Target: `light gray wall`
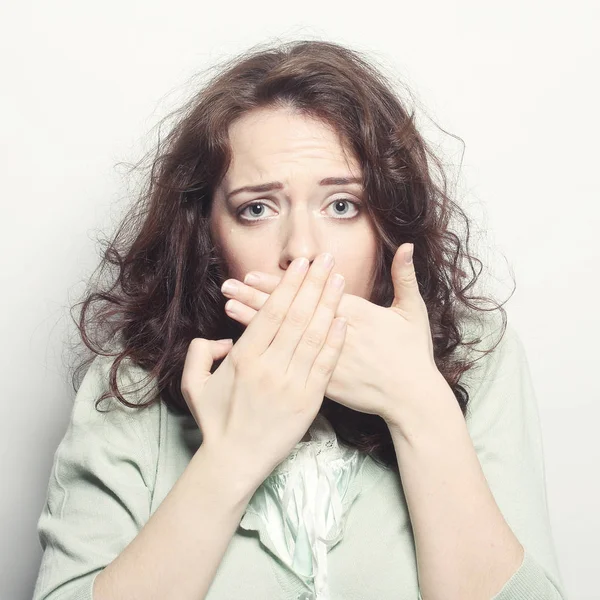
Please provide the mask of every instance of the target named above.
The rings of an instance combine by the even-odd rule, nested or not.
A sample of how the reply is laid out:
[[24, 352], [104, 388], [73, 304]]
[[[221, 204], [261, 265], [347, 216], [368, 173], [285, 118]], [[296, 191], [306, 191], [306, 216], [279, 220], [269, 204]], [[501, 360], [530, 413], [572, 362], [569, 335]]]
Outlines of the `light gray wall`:
[[[109, 228], [127, 201], [125, 183], [115, 166], [118, 161], [135, 161], [151, 141], [150, 130], [189, 91], [188, 78], [218, 60], [267, 39], [326, 38], [363, 50], [408, 84], [437, 123], [467, 142], [459, 193], [487, 236], [480, 254], [496, 270], [501, 298], [510, 290], [506, 257], [517, 278], [518, 289], [506, 308], [525, 344], [537, 392], [545, 442], [548, 497], [561, 570], [570, 597], [579, 600], [597, 598], [597, 541], [600, 536], [598, 350], [598, 209], [599, 2], [508, 0], [500, 4], [468, 0], [413, 2], [328, 3], [320, 1], [207, 3], [178, 0], [108, 0], [93, 2], [35, 0], [3, 4], [0, 41], [3, 85], [0, 96], [2, 209], [0, 245], [2, 261], [2, 475], [0, 557], [0, 599], [30, 598], [42, 554], [34, 527], [43, 505], [54, 452], [66, 429], [74, 394], [65, 374], [70, 359], [65, 346], [72, 328], [66, 309], [97, 262], [96, 230]], [[461, 145], [423, 120], [423, 129], [452, 162], [459, 163]]]

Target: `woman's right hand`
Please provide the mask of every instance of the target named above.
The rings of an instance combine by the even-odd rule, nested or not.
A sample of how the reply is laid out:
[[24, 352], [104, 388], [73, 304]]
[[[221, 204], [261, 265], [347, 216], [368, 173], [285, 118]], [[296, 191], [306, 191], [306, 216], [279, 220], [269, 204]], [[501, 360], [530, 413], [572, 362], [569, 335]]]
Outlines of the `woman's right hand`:
[[[233, 347], [201, 338], [192, 339], [186, 358], [181, 385], [182, 393], [203, 435], [203, 445], [219, 453], [225, 453], [243, 464], [244, 471], [255, 477], [258, 485], [284, 460], [303, 437], [317, 415], [329, 381], [339, 358], [345, 337], [345, 326], [338, 330], [335, 325], [344, 325], [344, 319], [334, 317], [343, 293], [344, 281], [341, 275], [331, 273], [333, 266], [325, 264], [324, 255], [320, 255], [309, 269], [300, 267], [302, 259], [294, 260], [278, 285]], [[210, 371], [213, 362], [226, 354], [226, 358], [211, 376]], [[334, 285], [337, 278], [341, 278], [340, 286]]]

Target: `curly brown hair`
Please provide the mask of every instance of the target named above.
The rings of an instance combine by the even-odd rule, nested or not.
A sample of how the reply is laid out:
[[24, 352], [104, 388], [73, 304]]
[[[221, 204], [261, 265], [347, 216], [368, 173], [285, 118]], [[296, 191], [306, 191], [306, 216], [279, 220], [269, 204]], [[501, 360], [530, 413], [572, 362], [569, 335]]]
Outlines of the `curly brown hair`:
[[[239, 338], [244, 328], [226, 315], [220, 287], [228, 273], [210, 237], [209, 221], [213, 192], [227, 171], [231, 158], [227, 131], [234, 120], [252, 109], [286, 106], [332, 125], [362, 164], [367, 209], [379, 234], [378, 272], [370, 302], [389, 307], [394, 297], [390, 273], [392, 258], [401, 243], [414, 242], [414, 262], [420, 290], [429, 314], [436, 365], [452, 389], [465, 416], [470, 395], [458, 381], [475, 363], [459, 355], [458, 348], [477, 344], [481, 339], [466, 341], [461, 325], [467, 314], [482, 311], [501, 310], [504, 333], [507, 318], [501, 304], [487, 310], [474, 302], [491, 299], [467, 295], [481, 273], [482, 262], [468, 254], [469, 220], [462, 209], [450, 198], [444, 166], [417, 130], [414, 109], [409, 112], [388, 79], [357, 51], [331, 42], [303, 40], [266, 47], [258, 46], [223, 64], [216, 75], [175, 114], [177, 121], [164, 140], [135, 167], [148, 161], [149, 174], [140, 193], [106, 249], [99, 267], [116, 266], [116, 275], [106, 287], [90, 283], [82, 301], [77, 327], [81, 338], [94, 355], [113, 356], [108, 389], [95, 403], [113, 396], [126, 406], [139, 408], [163, 401], [175, 412], [191, 414], [180, 389], [185, 356], [192, 338]], [[388, 467], [398, 468], [389, 428], [380, 416], [356, 412], [325, 397], [319, 412], [328, 418], [342, 442], [365, 452]], [[117, 383], [118, 366], [125, 358], [142, 368], [156, 381], [156, 394], [145, 403], [133, 404], [124, 399]], [[464, 239], [450, 228], [459, 216], [465, 222]], [[76, 370], [85, 369], [95, 356], [91, 356]], [[467, 262], [471, 276], [460, 266]], [[96, 343], [89, 339], [93, 328]]]

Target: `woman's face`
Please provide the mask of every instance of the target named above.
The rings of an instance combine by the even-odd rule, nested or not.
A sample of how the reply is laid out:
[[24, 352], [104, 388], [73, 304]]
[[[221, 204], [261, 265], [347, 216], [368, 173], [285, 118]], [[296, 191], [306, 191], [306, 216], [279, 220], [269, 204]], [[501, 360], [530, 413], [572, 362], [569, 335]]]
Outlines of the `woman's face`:
[[[226, 264], [228, 277], [242, 281], [250, 270], [260, 271], [282, 277], [292, 261], [298, 257], [307, 257], [311, 263], [320, 253], [329, 252], [335, 257], [334, 271], [342, 274], [346, 281], [344, 292], [369, 299], [374, 280], [377, 242], [376, 231], [366, 209], [366, 201], [361, 184], [355, 182], [325, 181], [329, 179], [361, 178], [360, 164], [351, 157], [346, 157], [336, 134], [322, 122], [282, 108], [256, 110], [246, 114], [232, 124], [229, 132], [232, 151], [232, 162], [221, 184], [215, 191], [210, 218], [211, 235]], [[263, 186], [263, 189], [237, 191], [241, 188]]]

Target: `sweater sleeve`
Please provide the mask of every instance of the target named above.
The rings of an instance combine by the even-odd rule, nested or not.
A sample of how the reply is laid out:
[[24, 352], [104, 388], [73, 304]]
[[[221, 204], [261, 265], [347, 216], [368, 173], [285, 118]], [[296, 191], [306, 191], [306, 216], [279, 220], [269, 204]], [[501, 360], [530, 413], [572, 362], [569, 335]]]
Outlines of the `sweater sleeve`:
[[[43, 550], [42, 559], [32, 600], [92, 600], [93, 583], [97, 574], [120, 554], [148, 520], [157, 458], [158, 436], [154, 423], [155, 406], [139, 409], [126, 407], [115, 398], [102, 401], [99, 406], [103, 413], [96, 410], [94, 402], [108, 388], [109, 370], [114, 357], [97, 356], [86, 373], [76, 396], [67, 430], [54, 455], [45, 504], [37, 525], [38, 536]], [[140, 379], [131, 378], [133, 371], [124, 360], [119, 369], [118, 383], [122, 394], [128, 402], [135, 403], [127, 393], [128, 382], [138, 387]]]
[[547, 503], [542, 435], [537, 403], [525, 350], [515, 330], [508, 324], [501, 341], [492, 353], [478, 361], [483, 363], [471, 386], [466, 385], [470, 398], [465, 421], [486, 479], [501, 512], [524, 549], [524, 558], [521, 565], [492, 600], [566, 600], [555, 552]]

